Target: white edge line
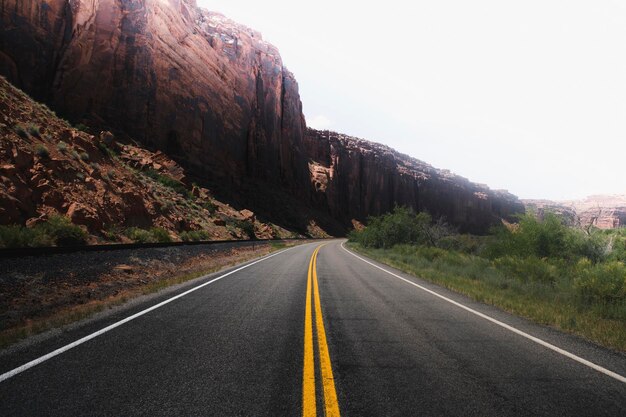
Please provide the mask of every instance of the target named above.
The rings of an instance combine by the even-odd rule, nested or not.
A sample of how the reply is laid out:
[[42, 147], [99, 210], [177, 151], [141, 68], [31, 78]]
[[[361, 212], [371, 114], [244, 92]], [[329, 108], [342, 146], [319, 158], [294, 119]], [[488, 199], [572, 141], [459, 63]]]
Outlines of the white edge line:
[[0, 382], [8, 379], [37, 365], [103, 334], [113, 329], [163, 306], [175, 300], [185, 296], [197, 290], [228, 276], [258, 263], [283, 253], [296, 247], [285, 249], [252, 262], [222, 275], [179, 294], [112, 324], [62, 347], [31, 361], [24, 364], [12, 370], [0, 375]]
[[341, 246], [348, 253], [364, 262], [416, 287], [444, 300], [467, 311], [493, 323], [521, 336], [571, 359], [617, 380], [626, 384], [626, 377], [616, 373], [596, 364], [571, 353], [567, 351], [529, 334], [466, 306], [402, 277], [379, 266], [355, 254], [346, 248], [342, 242]]

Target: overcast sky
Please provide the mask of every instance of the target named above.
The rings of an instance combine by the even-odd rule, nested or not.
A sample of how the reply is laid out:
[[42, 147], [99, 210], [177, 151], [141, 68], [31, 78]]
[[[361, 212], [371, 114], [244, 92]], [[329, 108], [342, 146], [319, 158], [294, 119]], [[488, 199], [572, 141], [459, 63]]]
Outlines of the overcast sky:
[[515, 1], [490, 0], [384, 1], [377, 9], [357, 0], [318, 0], [314, 2], [241, 0], [197, 0], [200, 6], [219, 12], [262, 33], [264, 38], [278, 47], [285, 65], [296, 75], [308, 126], [325, 128], [383, 143], [433, 165], [496, 188], [507, 189], [522, 198], [574, 199], [597, 193], [626, 193], [626, 2], [619, 0], [536, 0]]

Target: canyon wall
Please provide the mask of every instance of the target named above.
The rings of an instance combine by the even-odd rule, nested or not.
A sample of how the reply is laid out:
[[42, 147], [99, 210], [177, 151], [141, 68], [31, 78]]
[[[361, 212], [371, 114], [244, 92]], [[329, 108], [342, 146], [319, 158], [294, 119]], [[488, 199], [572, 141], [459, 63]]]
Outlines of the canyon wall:
[[193, 0], [2, 0], [0, 6], [3, 28], [0, 38], [2, 69], [11, 82], [72, 120], [93, 124], [102, 123], [125, 132], [145, 144], [165, 151], [184, 162], [198, 174], [218, 174], [235, 183], [241, 178], [249, 176], [291, 185], [304, 180], [307, 173], [302, 164], [301, 144], [305, 125], [296, 81], [291, 73], [285, 69], [276, 48], [263, 41], [259, 33], [237, 24], [218, 14], [199, 9]]
[[510, 218], [513, 213], [523, 212], [524, 208], [516, 197], [505, 191], [494, 191], [484, 185], [473, 183], [446, 170], [437, 169], [428, 164], [400, 153], [384, 145], [332, 132], [309, 129], [305, 137], [307, 152], [310, 157], [311, 187], [314, 191], [317, 204], [326, 205], [335, 218], [354, 218], [362, 221], [368, 216], [388, 212], [396, 205], [405, 205], [420, 211], [427, 211], [436, 216], [442, 216], [449, 222], [459, 226], [462, 231], [483, 232], [503, 218]]
[[[248, 205], [260, 205], [262, 191], [249, 184], [280, 192], [313, 210], [307, 216], [330, 216], [348, 228], [353, 219], [364, 221], [368, 215], [385, 212], [397, 204], [428, 210], [435, 216], [442, 215], [465, 230], [481, 232], [501, 218], [524, 209], [511, 194], [494, 191], [400, 154], [384, 146], [335, 134], [306, 130], [296, 79], [284, 66], [276, 48], [264, 41], [259, 33], [236, 23], [219, 14], [198, 8], [193, 0], [0, 0], [0, 72], [16, 85], [73, 121], [125, 133], [150, 148], [162, 150], [183, 165], [200, 181], [206, 181]], [[271, 206], [264, 211], [272, 215]], [[266, 207], [282, 203], [271, 202]]]

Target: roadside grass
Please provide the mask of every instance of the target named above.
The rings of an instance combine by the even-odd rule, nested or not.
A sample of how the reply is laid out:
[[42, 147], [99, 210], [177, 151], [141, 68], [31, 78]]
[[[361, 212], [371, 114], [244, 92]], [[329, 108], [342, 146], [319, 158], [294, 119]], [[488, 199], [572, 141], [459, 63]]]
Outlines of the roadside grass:
[[[229, 257], [227, 261], [214, 266], [202, 268], [194, 271], [184, 273], [168, 278], [160, 279], [123, 290], [112, 296], [98, 300], [92, 300], [86, 303], [67, 306], [47, 316], [34, 319], [28, 319], [18, 326], [0, 331], [0, 350], [8, 347], [26, 338], [52, 329], [61, 327], [90, 317], [100, 312], [123, 304], [137, 297], [158, 292], [168, 287], [186, 282], [248, 261], [257, 257], [264, 256], [289, 246], [273, 242], [269, 245], [259, 245], [255, 251]], [[259, 252], [264, 246], [267, 250]]]
[[468, 296], [477, 301], [496, 306], [511, 313], [582, 336], [602, 345], [626, 352], [626, 297], [620, 294], [619, 285], [626, 287], [626, 268], [623, 262], [617, 261], [599, 264], [593, 264], [585, 259], [572, 264], [561, 260], [531, 257], [524, 258], [502, 257], [491, 259], [472, 254], [432, 247], [412, 245], [397, 245], [387, 249], [367, 248], [357, 243], [348, 243], [349, 247], [361, 253], [398, 269]]

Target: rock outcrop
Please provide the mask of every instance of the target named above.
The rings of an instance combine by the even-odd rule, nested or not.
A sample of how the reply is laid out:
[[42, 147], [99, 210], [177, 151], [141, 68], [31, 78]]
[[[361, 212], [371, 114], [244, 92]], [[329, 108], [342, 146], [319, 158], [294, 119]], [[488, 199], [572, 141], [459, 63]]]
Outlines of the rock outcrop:
[[585, 228], [592, 226], [602, 229], [612, 229], [622, 227], [626, 227], [626, 195], [593, 195], [580, 200], [573, 200], [556, 202], [547, 200], [522, 200], [526, 207], [540, 215], [546, 212], [551, 212], [563, 215], [571, 225]]
[[369, 216], [388, 212], [396, 205], [403, 205], [430, 212], [436, 216], [442, 216], [448, 221], [460, 227], [462, 231], [481, 233], [503, 218], [509, 218], [513, 213], [522, 212], [524, 208], [516, 197], [505, 191], [490, 190], [487, 186], [473, 183], [446, 170], [437, 169], [428, 164], [400, 153], [386, 146], [333, 132], [309, 129], [305, 137], [307, 151], [310, 156], [311, 187], [317, 204], [327, 205], [334, 218], [364, 220]]
[[260, 238], [270, 238], [289, 234], [285, 230], [260, 222], [250, 210], [238, 210], [215, 199], [207, 189], [187, 184], [185, 171], [175, 162], [159, 151], [152, 152], [131, 143], [117, 143], [114, 136], [107, 131], [95, 136], [74, 128], [58, 118], [46, 107], [30, 99], [0, 76], [0, 225], [14, 224], [32, 226], [47, 221], [52, 215], [61, 214], [89, 232], [92, 244], [105, 239], [109, 241], [128, 241], [127, 232], [136, 227], [146, 229], [157, 227], [165, 229], [172, 239], [183, 238], [191, 232], [203, 231], [197, 238], [208, 239], [221, 239], [248, 238], [251, 230]]
[[[483, 232], [491, 224], [523, 208], [510, 194], [496, 192], [402, 155], [386, 147], [338, 135], [328, 137], [319, 132], [306, 130], [296, 79], [284, 66], [276, 48], [264, 41], [259, 33], [215, 13], [198, 8], [193, 0], [1, 0], [0, 71], [13, 83], [71, 120], [125, 134], [175, 159], [199, 182], [210, 184], [227, 198], [253, 208], [261, 215], [280, 221], [296, 212], [308, 218], [284, 222], [302, 228], [334, 229], [351, 227], [353, 220], [364, 221], [368, 215], [379, 214], [398, 204], [429, 210], [435, 216], [443, 215], [466, 231]], [[288, 204], [300, 206], [278, 210], [276, 206]]]

